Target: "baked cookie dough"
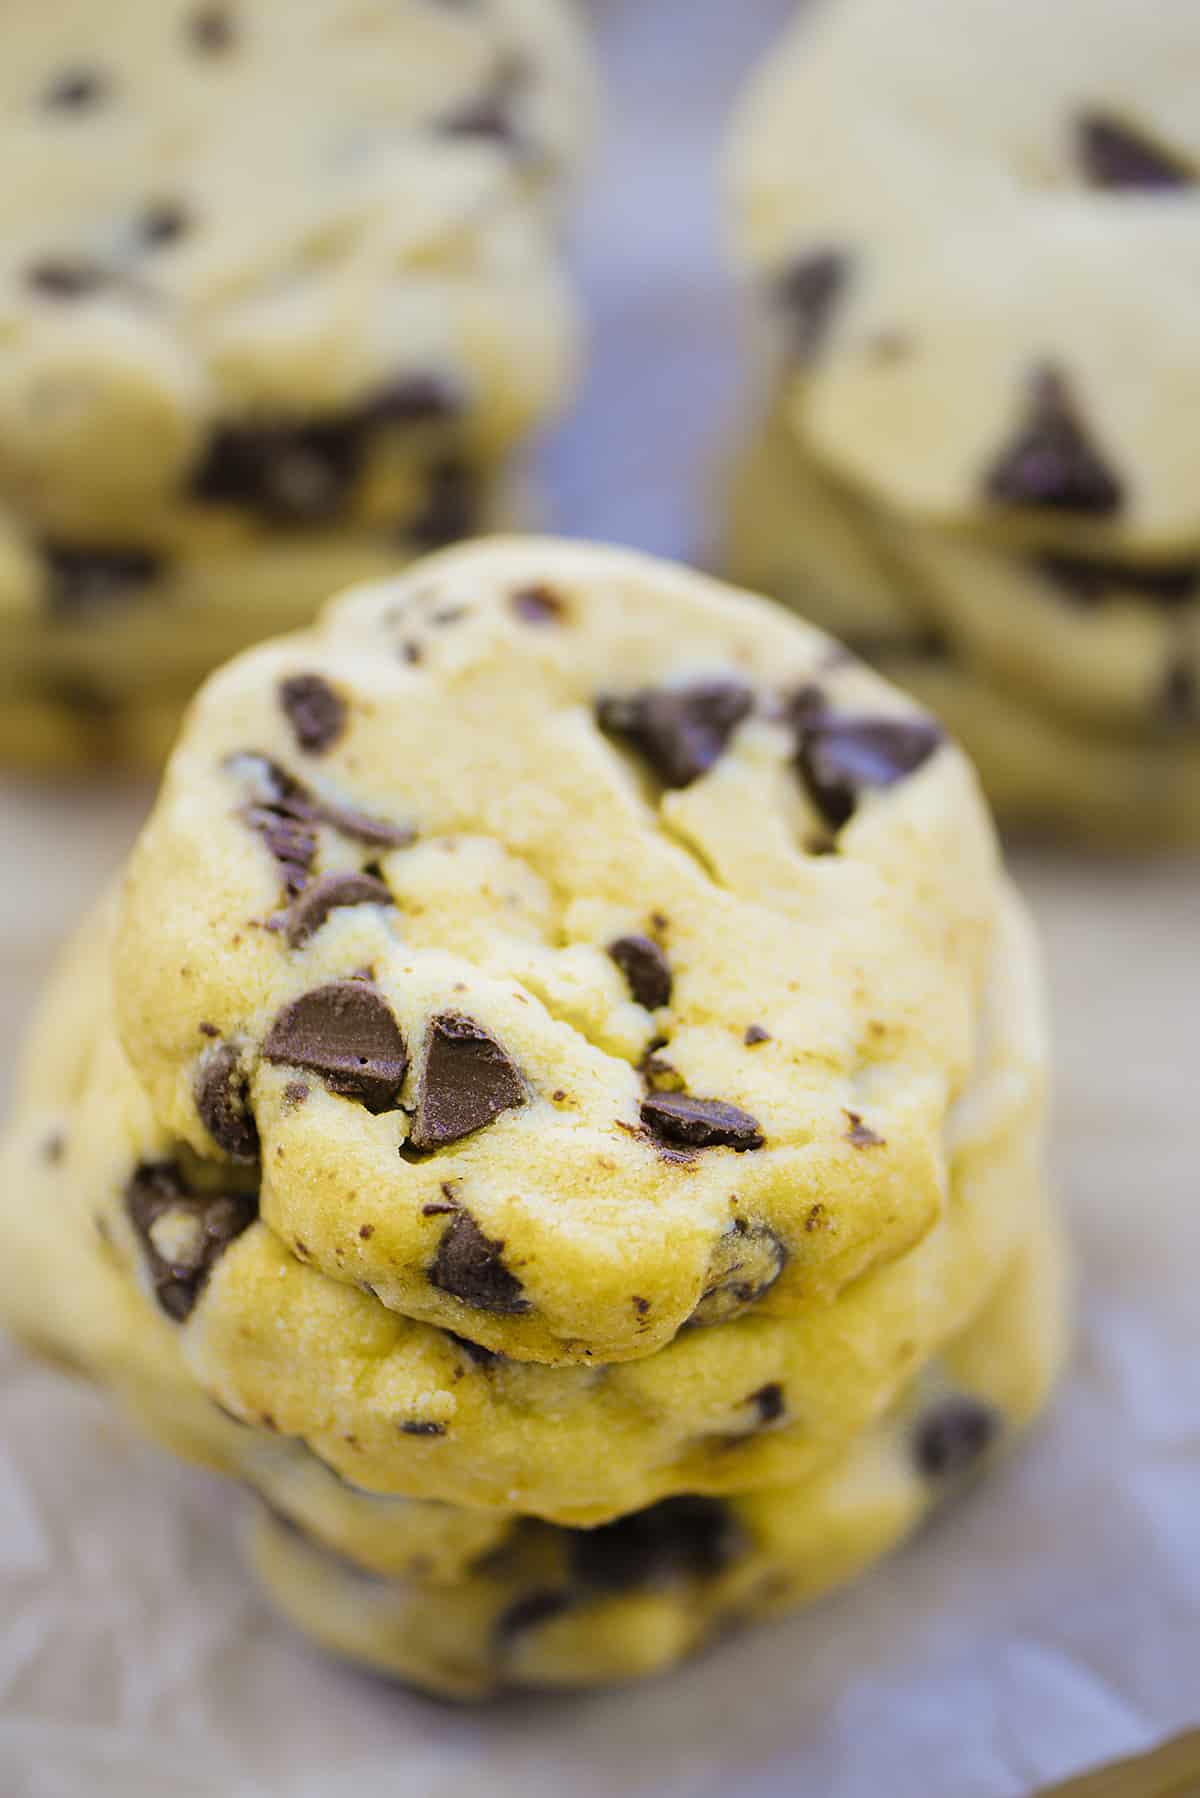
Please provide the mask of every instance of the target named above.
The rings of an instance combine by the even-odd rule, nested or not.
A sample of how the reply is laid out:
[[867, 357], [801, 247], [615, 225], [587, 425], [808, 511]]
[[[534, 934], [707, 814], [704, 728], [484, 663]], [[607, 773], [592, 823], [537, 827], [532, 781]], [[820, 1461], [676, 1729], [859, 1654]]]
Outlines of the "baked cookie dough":
[[643, 557], [587, 546], [501, 539], [448, 555], [343, 600], [313, 633], [259, 649], [211, 680], [192, 709], [154, 815], [130, 863], [114, 969], [120, 1036], [160, 1130], [217, 1169], [261, 1171], [260, 1214], [283, 1251], [400, 1316], [440, 1326], [506, 1358], [582, 1366], [648, 1357], [682, 1329], [803, 1313], [919, 1243], [946, 1208], [946, 1119], [965, 1090], [1002, 897], [992, 834], [967, 762], [931, 721], [822, 637], [761, 602]]
[[1062, 1362], [1065, 1311], [1062, 1248], [1054, 1224], [1038, 1226], [991, 1302], [941, 1358], [914, 1380], [897, 1404], [831, 1467], [803, 1484], [722, 1500], [697, 1495], [676, 1497], [588, 1532], [521, 1522], [460, 1581], [448, 1587], [425, 1580], [383, 1581], [344, 1557], [333, 1556], [279, 1517], [260, 1511], [253, 1539], [253, 1563], [282, 1613], [329, 1649], [449, 1698], [478, 1699], [513, 1686], [569, 1687], [634, 1679], [661, 1672], [729, 1628], [789, 1611], [856, 1577], [974, 1477], [1042, 1407]]

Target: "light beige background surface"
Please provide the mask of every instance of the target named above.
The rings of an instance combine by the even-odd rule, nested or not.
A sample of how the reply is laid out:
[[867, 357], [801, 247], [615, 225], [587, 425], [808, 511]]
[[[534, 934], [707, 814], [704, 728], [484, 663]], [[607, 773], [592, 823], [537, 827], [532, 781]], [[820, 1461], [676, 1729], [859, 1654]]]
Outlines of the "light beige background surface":
[[[477, 1798], [1007, 1798], [1200, 1721], [1200, 861], [1131, 866], [1026, 850], [1016, 868], [1044, 929], [1059, 1055], [1054, 1165], [1078, 1238], [1083, 1281], [1081, 1337], [1068, 1391], [1022, 1461], [859, 1589], [793, 1622], [724, 1646], [697, 1666], [644, 1691], [511, 1705], [465, 1716], [325, 1662], [275, 1622], [245, 1580], [234, 1552], [236, 1497], [218, 1482], [175, 1468], [130, 1437], [99, 1400], [0, 1346], [0, 1793], [6, 1798]], [[781, 0], [597, 0], [622, 111], [587, 199], [578, 256], [596, 316], [595, 368], [579, 413], [545, 458], [559, 525], [684, 555], [708, 536], [704, 482], [736, 398], [732, 298], [716, 267], [716, 199], [703, 164], [737, 75], [788, 9]], [[142, 813], [143, 791], [40, 786], [0, 782], [0, 1086], [6, 1084], [21, 1025], [55, 944], [117, 862]]]

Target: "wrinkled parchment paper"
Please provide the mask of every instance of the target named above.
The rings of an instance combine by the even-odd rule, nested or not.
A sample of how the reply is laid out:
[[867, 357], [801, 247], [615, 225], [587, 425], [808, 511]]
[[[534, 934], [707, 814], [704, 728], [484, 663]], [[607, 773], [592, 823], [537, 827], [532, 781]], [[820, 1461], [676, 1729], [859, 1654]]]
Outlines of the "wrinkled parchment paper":
[[[139, 1443], [96, 1397], [0, 1344], [0, 1793], [5, 1798], [767, 1798], [1002, 1798], [1144, 1748], [1200, 1718], [1200, 861], [1143, 867], [1023, 851], [1016, 866], [1045, 932], [1060, 1057], [1054, 1161], [1082, 1260], [1081, 1330], [1072, 1376], [1051, 1420], [991, 1485], [858, 1588], [791, 1622], [727, 1643], [696, 1666], [639, 1691], [511, 1703], [462, 1714], [322, 1659], [269, 1614], [238, 1564], [234, 1492]], [[788, 12], [786, 0], [595, 0], [618, 108], [577, 229], [577, 257], [595, 319], [594, 364], [580, 410], [543, 459], [556, 526], [686, 555], [709, 534], [705, 484], [737, 402], [733, 299], [719, 272], [713, 152], [718, 123], [741, 74]], [[146, 804], [146, 793], [35, 785], [0, 783], [0, 1081], [52, 948], [120, 857]]]

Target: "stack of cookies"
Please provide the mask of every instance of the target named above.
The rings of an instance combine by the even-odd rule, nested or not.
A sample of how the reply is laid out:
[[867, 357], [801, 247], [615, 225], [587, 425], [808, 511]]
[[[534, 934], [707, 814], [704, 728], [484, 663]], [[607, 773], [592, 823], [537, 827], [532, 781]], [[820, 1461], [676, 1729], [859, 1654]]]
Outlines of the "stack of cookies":
[[738, 252], [755, 285], [769, 373], [761, 417], [736, 477], [728, 560], [735, 573], [835, 629], [930, 704], [960, 734], [1005, 813], [1068, 833], [1135, 845], [1200, 842], [1200, 503], [1191, 444], [1200, 396], [1200, 344], [1193, 321], [1200, 278], [1200, 130], [1193, 101], [1200, 13], [1180, 0], [1058, 0], [826, 0], [804, 12], [748, 93], [729, 144]]
[[512, 510], [503, 475], [515, 447], [558, 406], [571, 380], [577, 330], [556, 244], [555, 206], [587, 125], [589, 82], [572, 0], [54, 0], [16, 0], [6, 12], [0, 131], [6, 169], [0, 256], [0, 646], [0, 758], [41, 765], [155, 757], [165, 752], [182, 706], [205, 671], [257, 638], [307, 622], [329, 591], [477, 530]]
[[0, 1178], [0, 1314], [34, 1346], [102, 1380], [169, 1447], [237, 1478], [257, 1495], [253, 1558], [281, 1608], [335, 1650], [452, 1697], [639, 1677], [670, 1665], [731, 1625], [784, 1611], [848, 1579], [902, 1539], [1000, 1451], [1046, 1400], [1063, 1349], [1062, 1251], [1041, 1167], [1045, 1054], [1036, 955], [966, 759], [927, 715], [821, 634], [760, 600], [631, 553], [525, 538], [457, 549], [339, 600], [312, 630], [251, 651], [208, 682], [191, 710], [154, 812], [115, 896], [63, 962], [37, 1027]]

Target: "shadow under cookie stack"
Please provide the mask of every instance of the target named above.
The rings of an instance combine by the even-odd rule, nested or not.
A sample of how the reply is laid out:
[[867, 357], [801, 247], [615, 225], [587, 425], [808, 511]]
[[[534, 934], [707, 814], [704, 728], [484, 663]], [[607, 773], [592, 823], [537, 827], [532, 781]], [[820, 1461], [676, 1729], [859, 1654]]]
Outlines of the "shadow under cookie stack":
[[827, 0], [804, 11], [747, 93], [730, 137], [731, 208], [738, 259], [752, 282], [770, 393], [736, 474], [726, 564], [736, 578], [785, 601], [855, 646], [941, 716], [969, 750], [1003, 816], [1121, 848], [1200, 843], [1200, 514], [1192, 448], [1200, 389], [1193, 300], [1200, 278], [1200, 137], [1190, 93], [1200, 34], [1195, 8], [1093, 0], [1084, 46], [1071, 9], [1015, 0]]
[[5, 184], [0, 279], [4, 358], [0, 411], [0, 760], [39, 767], [162, 760], [191, 691], [212, 667], [256, 639], [304, 624], [340, 584], [386, 572], [410, 556], [513, 520], [520, 506], [507, 470], [515, 448], [562, 403], [571, 383], [577, 325], [558, 250], [555, 211], [588, 125], [590, 86], [581, 26], [565, 0], [493, 0], [485, 7], [347, 0], [92, 0], [52, 7], [24, 0], [7, 9], [1, 114], [6, 167], [31, 173]]
[[26, 1341], [107, 1385], [154, 1438], [256, 1494], [252, 1558], [280, 1608], [334, 1650], [452, 1698], [635, 1678], [666, 1668], [734, 1625], [783, 1612], [849, 1579], [900, 1541], [995, 1457], [1044, 1404], [1062, 1357], [1063, 1259], [1041, 1167], [1045, 1061], [1036, 955], [966, 760], [929, 717], [824, 637], [761, 601], [634, 554], [526, 539], [457, 550], [341, 599], [312, 630], [250, 652], [208, 683], [193, 707], [121, 889], [76, 941], [43, 1002], [0, 1171], [0, 1314]]

